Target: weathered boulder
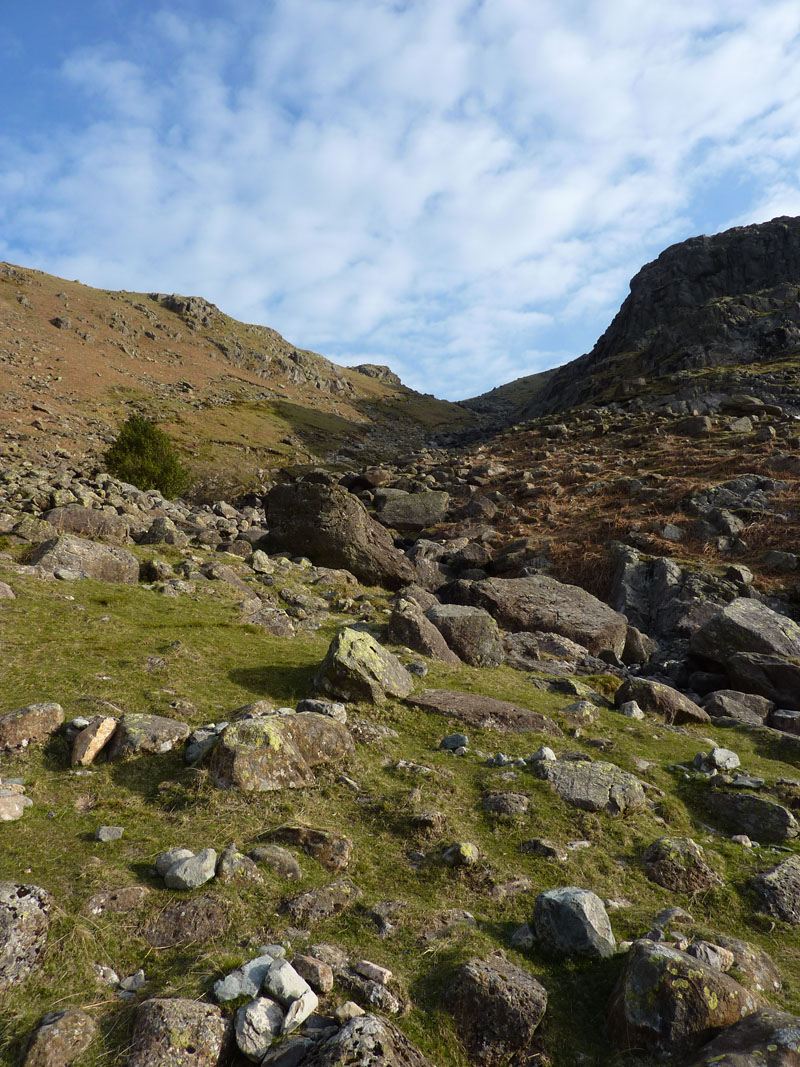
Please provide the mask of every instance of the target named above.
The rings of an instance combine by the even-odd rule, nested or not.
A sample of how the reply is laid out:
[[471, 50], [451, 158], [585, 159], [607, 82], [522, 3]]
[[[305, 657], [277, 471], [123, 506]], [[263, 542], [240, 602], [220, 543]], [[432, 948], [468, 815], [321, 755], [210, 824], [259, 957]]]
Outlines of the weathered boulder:
[[44, 742], [64, 722], [64, 712], [59, 704], [52, 702], [45, 702], [31, 705], [3, 714], [0, 718], [0, 751], [19, 751], [31, 744]]
[[719, 717], [733, 718], [739, 721], [753, 725], [761, 725], [775, 707], [774, 702], [755, 694], [746, 693], [735, 690], [716, 690], [708, 695], [704, 701], [704, 708], [712, 718]]
[[449, 493], [442, 491], [424, 491], [416, 493], [393, 494], [389, 496], [383, 496], [379, 493], [379, 502], [376, 501], [376, 514], [384, 525], [405, 533], [417, 532], [434, 525], [444, 520], [449, 506]]
[[750, 883], [758, 899], [761, 910], [794, 926], [800, 925], [800, 856], [791, 856], [770, 870], [764, 871], [753, 878]]
[[39, 964], [45, 946], [50, 914], [54, 901], [47, 891], [37, 886], [3, 881], [0, 885], [0, 992], [25, 979]]
[[148, 714], [130, 713], [124, 715], [120, 721], [107, 748], [109, 760], [118, 760], [141, 754], [161, 754], [171, 751], [188, 737], [190, 729], [187, 724], [170, 718]]
[[345, 726], [328, 716], [305, 712], [294, 715], [263, 715], [232, 722], [223, 731], [211, 754], [209, 773], [212, 782], [220, 788], [249, 792], [296, 788], [309, 784], [315, 780], [313, 769], [345, 762], [354, 752], [353, 741]]
[[298, 1067], [380, 1067], [431, 1067], [430, 1063], [414, 1045], [389, 1020], [367, 1013], [354, 1017], [332, 1036], [308, 1046], [305, 1057], [291, 1061]]
[[745, 834], [761, 842], [780, 842], [797, 837], [800, 832], [800, 826], [791, 812], [784, 806], [769, 798], [746, 792], [727, 792], [711, 789], [705, 799], [709, 811], [727, 828], [737, 834]]
[[231, 1041], [231, 1021], [224, 1016], [220, 1008], [200, 1001], [176, 998], [157, 998], [144, 1001], [136, 1010], [132, 1046], [125, 1067], [222, 1067], [226, 1064]]
[[177, 946], [209, 942], [225, 934], [228, 925], [227, 914], [222, 901], [214, 896], [193, 896], [159, 910], [145, 925], [142, 935], [149, 944], [157, 948], [168, 948]]
[[497, 955], [485, 959], [474, 958], [459, 966], [443, 997], [443, 1007], [454, 1018], [459, 1037], [472, 1061], [490, 1067], [498, 1067], [534, 1051], [535, 1032], [545, 1013], [548, 993], [532, 974]]
[[88, 578], [100, 581], [137, 584], [139, 576], [139, 564], [135, 556], [123, 548], [102, 544], [69, 534], [65, 534], [42, 543], [35, 551], [29, 562], [47, 572], [63, 574], [76, 578]]
[[577, 642], [594, 654], [609, 650], [620, 656], [624, 649], [628, 623], [625, 617], [580, 587], [565, 584], [543, 575], [512, 579], [493, 578], [477, 581], [459, 580], [448, 585], [441, 592], [442, 599], [448, 602], [481, 607], [488, 611], [503, 628], [510, 631], [545, 631], [559, 634]]
[[440, 632], [449, 647], [465, 662], [473, 666], [484, 667], [497, 666], [503, 662], [505, 655], [501, 635], [497, 624], [490, 614], [483, 609], [464, 605], [439, 604], [428, 609], [426, 616]]
[[616, 943], [608, 916], [602, 901], [593, 891], [570, 886], [549, 890], [539, 894], [534, 902], [533, 927], [537, 940], [546, 950], [563, 955], [575, 955], [609, 957], [616, 951]]
[[660, 715], [668, 723], [677, 725], [691, 723], [706, 723], [710, 721], [708, 713], [693, 701], [675, 689], [663, 683], [636, 677], [629, 677], [615, 692], [615, 703], [618, 707], [628, 701], [635, 700], [643, 711]]
[[404, 697], [413, 690], [413, 678], [392, 653], [385, 649], [368, 633], [346, 627], [335, 636], [315, 677], [315, 685], [318, 691], [333, 697], [355, 702], [366, 701], [381, 703], [389, 696]]
[[796, 708], [800, 706], [800, 662], [784, 659], [778, 656], [754, 653], [738, 653], [730, 657], [727, 666], [732, 683], [748, 692], [755, 693], [782, 707]]
[[167, 869], [164, 875], [164, 881], [167, 888], [182, 890], [197, 888], [212, 879], [216, 873], [217, 853], [213, 848], [206, 848], [195, 854], [179, 859]]
[[351, 905], [361, 898], [363, 892], [348, 878], [343, 878], [326, 886], [310, 890], [292, 898], [285, 903], [284, 907], [296, 922], [313, 925], [332, 917]]
[[277, 485], [269, 492], [266, 501], [269, 552], [288, 551], [293, 555], [303, 554], [319, 565], [349, 570], [362, 582], [395, 588], [415, 580], [415, 571], [409, 560], [396, 548], [388, 531], [369, 516], [361, 501], [340, 486], [329, 486], [306, 482], [298, 482], [293, 484]]
[[533, 773], [548, 782], [564, 801], [580, 809], [590, 811], [599, 811], [614, 816], [637, 810], [645, 806], [646, 798], [643, 785], [635, 776], [610, 763], [566, 760], [536, 760], [532, 766]]
[[760, 1007], [760, 997], [749, 992], [731, 977], [714, 969], [700, 960], [660, 942], [640, 940], [633, 944], [627, 955], [623, 972], [610, 1001], [609, 1016], [611, 1030], [621, 1049], [635, 1048], [672, 1056], [684, 1055], [698, 1048], [720, 1029], [737, 1022]]
[[137, 538], [140, 544], [168, 544], [179, 547], [187, 545], [189, 540], [188, 535], [178, 528], [168, 516], [157, 516], [151, 523], [146, 531]]
[[734, 976], [745, 986], [759, 992], [775, 993], [781, 990], [782, 984], [779, 972], [773, 960], [763, 949], [749, 942], [716, 933], [713, 937], [713, 942], [732, 953], [734, 961], [733, 966]]
[[542, 714], [512, 703], [477, 694], [458, 691], [430, 689], [406, 698], [406, 703], [468, 724], [483, 729], [490, 729], [505, 733], [511, 732], [536, 731], [551, 737], [561, 737], [562, 732], [555, 722]]
[[693, 634], [690, 640], [690, 649], [694, 654], [727, 667], [733, 655], [740, 653], [752, 653], [783, 658], [800, 658], [800, 626], [785, 616], [779, 614], [757, 600], [746, 598], [737, 598], [712, 617], [707, 623]]
[[646, 876], [652, 881], [671, 892], [679, 892], [691, 895], [721, 885], [722, 880], [708, 865], [705, 860], [703, 849], [690, 838], [665, 838], [654, 840], [644, 852], [642, 860]]
[[773, 1007], [765, 1007], [749, 1015], [723, 1030], [695, 1054], [683, 1063], [682, 1067], [776, 1067], [800, 1067], [800, 1018]]
[[401, 645], [421, 654], [453, 666], [460, 666], [460, 659], [449, 647], [441, 632], [426, 616], [419, 605], [414, 600], [400, 599], [393, 609], [388, 628], [388, 639], [392, 644]]
[[346, 869], [350, 862], [353, 850], [352, 841], [347, 837], [328, 830], [293, 824], [287, 824], [261, 835], [265, 839], [302, 847], [304, 851], [330, 870], [336, 872]]
[[237, 1009], [234, 1019], [234, 1031], [236, 1043], [239, 1050], [247, 1059], [253, 1062], [260, 1063], [275, 1038], [282, 1033], [284, 1021], [284, 1014], [280, 1006], [269, 997], [259, 996]]
[[34, 1033], [30, 1043], [22, 1067], [69, 1067], [89, 1046], [97, 1033], [97, 1025], [87, 1013], [79, 1009], [72, 1009], [45, 1016]]
[[113, 511], [106, 511], [74, 504], [52, 508], [43, 514], [42, 518], [53, 526], [58, 533], [67, 533], [119, 545], [125, 543], [129, 535], [129, 520]]

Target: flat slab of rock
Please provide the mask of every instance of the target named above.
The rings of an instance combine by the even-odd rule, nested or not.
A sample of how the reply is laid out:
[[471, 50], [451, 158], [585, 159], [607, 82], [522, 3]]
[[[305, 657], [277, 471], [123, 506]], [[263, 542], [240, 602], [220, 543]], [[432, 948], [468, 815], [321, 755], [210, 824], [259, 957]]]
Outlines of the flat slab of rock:
[[139, 563], [135, 556], [125, 549], [88, 540], [69, 534], [65, 534], [44, 542], [35, 551], [29, 562], [45, 571], [53, 573], [57, 571], [67, 573], [77, 579], [88, 578], [100, 581], [137, 584], [139, 577]]
[[45, 702], [30, 705], [6, 713], [0, 716], [0, 750], [19, 751], [31, 744], [44, 742], [64, 722], [64, 712], [59, 704], [52, 702]]
[[197, 1001], [177, 998], [147, 999], [137, 1008], [131, 1049], [125, 1067], [222, 1067], [226, 1063], [231, 1042], [231, 1021], [225, 1018], [218, 1007]]
[[71, 765], [89, 766], [113, 736], [118, 724], [118, 720], [112, 717], [98, 716], [90, 722], [91, 723], [78, 733], [73, 742], [71, 756]]
[[97, 1024], [87, 1013], [79, 1009], [73, 1009], [46, 1016], [35, 1031], [24, 1060], [23, 1067], [69, 1067], [90, 1045], [97, 1033]]
[[660, 715], [668, 724], [709, 723], [710, 719], [708, 712], [677, 690], [665, 684], [646, 679], [633, 677], [626, 680], [615, 692], [615, 703], [617, 707], [629, 701], [635, 701], [644, 712]]
[[514, 704], [478, 694], [449, 690], [430, 689], [406, 698], [406, 703], [482, 729], [490, 729], [503, 732], [535, 731], [551, 737], [562, 737], [562, 732], [553, 720], [535, 711]]
[[313, 682], [318, 691], [329, 696], [347, 701], [381, 703], [389, 697], [404, 697], [413, 690], [414, 683], [411, 675], [391, 652], [384, 648], [368, 633], [347, 626], [335, 636]]
[[512, 579], [492, 578], [479, 581], [456, 581], [444, 588], [442, 598], [452, 603], [470, 604], [486, 609], [503, 628], [509, 631], [541, 631], [555, 633], [575, 641], [595, 655], [607, 649], [620, 656], [624, 650], [628, 625], [627, 618], [581, 588], [565, 584], [544, 575], [534, 576]]
[[288, 900], [284, 905], [284, 909], [291, 915], [295, 922], [302, 924], [313, 925], [334, 916], [361, 898], [363, 892], [348, 878], [343, 878], [326, 886], [308, 891]]
[[335, 765], [346, 761], [354, 752], [354, 745], [347, 728], [331, 717], [309, 712], [293, 715], [264, 715], [232, 722], [222, 733], [212, 752], [208, 773], [213, 783], [220, 788], [233, 788], [244, 792], [273, 791], [285, 788], [298, 788], [315, 781], [314, 768]]
[[646, 803], [644, 787], [638, 778], [613, 764], [602, 762], [537, 760], [532, 767], [534, 775], [547, 781], [566, 802], [582, 810], [602, 812], [614, 816], [641, 809]]
[[45, 946], [51, 911], [54, 904], [53, 898], [47, 891], [35, 885], [19, 884], [0, 881], [0, 992], [28, 977], [39, 965]]
[[171, 751], [189, 736], [190, 730], [188, 724], [169, 718], [155, 715], [131, 713], [122, 717], [108, 746], [108, 760], [119, 760], [142, 754], [163, 754]]
[[515, 1057], [534, 1051], [535, 1032], [545, 1013], [548, 993], [532, 974], [496, 955], [486, 959], [474, 958], [459, 966], [443, 997], [443, 1007], [455, 1019], [457, 1032], [470, 1057], [470, 1061], [493, 1067], [499, 1067]]

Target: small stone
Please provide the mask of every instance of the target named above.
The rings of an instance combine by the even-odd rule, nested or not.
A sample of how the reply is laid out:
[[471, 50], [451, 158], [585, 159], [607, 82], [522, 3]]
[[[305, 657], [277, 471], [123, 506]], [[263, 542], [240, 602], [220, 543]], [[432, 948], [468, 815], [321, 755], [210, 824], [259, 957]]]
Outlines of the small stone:
[[477, 846], [469, 842], [460, 842], [451, 846], [445, 850], [442, 857], [445, 863], [454, 867], [465, 867], [474, 866], [480, 861], [480, 851]]
[[546, 746], [542, 746], [534, 752], [530, 758], [531, 762], [539, 762], [543, 761], [552, 762], [556, 761], [557, 757], [552, 749]]
[[139, 969], [134, 973], [122, 979], [119, 984], [122, 989], [129, 992], [135, 992], [142, 988], [146, 985], [146, 978], [143, 970]]
[[645, 716], [637, 701], [633, 700], [622, 702], [619, 708], [620, 713], [625, 716], [638, 721], [643, 720]]
[[283, 1011], [276, 1002], [265, 997], [257, 997], [237, 1010], [234, 1020], [234, 1032], [237, 1046], [245, 1057], [254, 1062], [260, 1062], [275, 1038], [282, 1032], [284, 1021]]
[[334, 1015], [337, 1021], [343, 1026], [352, 1019], [365, 1014], [364, 1010], [359, 1005], [352, 1001], [346, 1001], [334, 1010]]
[[310, 956], [300, 955], [293, 958], [292, 965], [299, 975], [318, 993], [327, 993], [332, 990], [334, 982], [334, 974], [332, 969], [327, 963]]
[[169, 869], [181, 860], [192, 857], [194, 854], [191, 850], [183, 848], [173, 848], [157, 855], [155, 862], [156, 870], [161, 877], [164, 877]]
[[305, 1022], [317, 1009], [319, 1002], [317, 994], [307, 987], [305, 992], [299, 997], [291, 1002], [284, 1020], [283, 1032], [288, 1034]]
[[509, 944], [514, 948], [518, 950], [527, 950], [533, 947], [535, 940], [535, 936], [529, 924], [525, 923], [515, 929], [511, 934], [509, 940]]
[[124, 833], [124, 828], [117, 826], [100, 826], [95, 833], [95, 840], [99, 842], [109, 842], [121, 839]]
[[392, 977], [392, 972], [388, 969], [365, 959], [362, 959], [354, 964], [354, 970], [366, 978], [382, 985], [388, 984]]
[[445, 750], [454, 751], [458, 749], [468, 747], [468, 739], [466, 735], [462, 733], [453, 733], [443, 738], [439, 744], [439, 748]]
[[196, 888], [213, 878], [215, 874], [217, 859], [217, 852], [211, 848], [207, 848], [193, 856], [180, 860], [168, 869], [164, 877], [165, 884], [167, 888], [180, 890]]

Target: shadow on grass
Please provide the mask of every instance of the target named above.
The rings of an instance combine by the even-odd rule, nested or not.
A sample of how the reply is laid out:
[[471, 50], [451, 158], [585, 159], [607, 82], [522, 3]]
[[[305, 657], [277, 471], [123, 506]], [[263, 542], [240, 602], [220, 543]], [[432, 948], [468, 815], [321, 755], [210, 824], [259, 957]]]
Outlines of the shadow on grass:
[[312, 681], [317, 665], [294, 666], [290, 664], [286, 665], [243, 668], [236, 668], [228, 672], [228, 678], [234, 683], [248, 690], [260, 698], [286, 702], [290, 705], [312, 694]]

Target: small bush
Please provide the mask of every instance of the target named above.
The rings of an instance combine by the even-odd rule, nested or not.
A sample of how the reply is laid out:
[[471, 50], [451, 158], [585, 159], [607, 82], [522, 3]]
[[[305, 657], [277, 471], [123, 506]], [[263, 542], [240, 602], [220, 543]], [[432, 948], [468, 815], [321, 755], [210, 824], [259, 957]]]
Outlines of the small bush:
[[140, 415], [132, 415], [123, 424], [115, 440], [104, 456], [109, 473], [144, 490], [155, 489], [161, 492], [165, 497], [172, 498], [185, 492], [189, 484], [189, 476], [179, 461], [170, 438], [152, 422]]

